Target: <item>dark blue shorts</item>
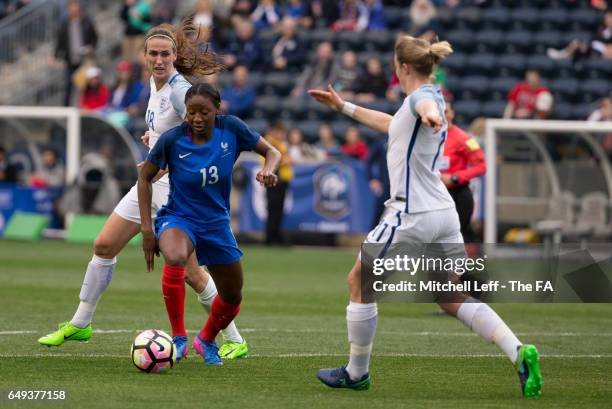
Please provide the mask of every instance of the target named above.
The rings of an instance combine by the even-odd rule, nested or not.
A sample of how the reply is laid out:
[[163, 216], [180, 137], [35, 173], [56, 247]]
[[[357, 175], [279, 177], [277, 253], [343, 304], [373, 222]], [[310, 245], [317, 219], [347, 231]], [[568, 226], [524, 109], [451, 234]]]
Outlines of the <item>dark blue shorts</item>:
[[191, 240], [194, 247], [199, 264], [204, 265], [230, 264], [239, 261], [243, 253], [238, 247], [237, 243], [229, 224], [219, 228], [209, 229], [205, 229], [195, 226], [185, 219], [175, 216], [166, 214], [162, 216], [157, 217], [155, 221], [155, 234], [158, 239], [164, 231], [170, 228], [177, 228], [184, 232]]

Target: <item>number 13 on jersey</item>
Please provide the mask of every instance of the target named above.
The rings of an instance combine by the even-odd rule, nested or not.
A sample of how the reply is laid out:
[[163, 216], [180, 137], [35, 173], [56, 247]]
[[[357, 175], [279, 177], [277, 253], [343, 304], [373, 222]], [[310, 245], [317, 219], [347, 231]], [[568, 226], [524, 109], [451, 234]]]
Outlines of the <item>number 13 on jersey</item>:
[[211, 166], [208, 168], [204, 168], [200, 169], [200, 173], [202, 174], [202, 187], [205, 187], [208, 183], [209, 185], [217, 183], [219, 179], [217, 167], [215, 166]]

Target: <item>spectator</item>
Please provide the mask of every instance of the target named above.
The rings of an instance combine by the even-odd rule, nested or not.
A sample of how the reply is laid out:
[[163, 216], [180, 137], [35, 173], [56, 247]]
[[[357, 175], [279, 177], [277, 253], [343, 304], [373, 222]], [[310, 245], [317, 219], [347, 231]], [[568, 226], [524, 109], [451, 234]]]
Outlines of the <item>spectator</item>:
[[592, 49], [601, 55], [605, 59], [612, 59], [612, 9], [605, 12], [602, 23], [598, 29], [598, 31], [594, 41], [591, 44]]
[[60, 162], [59, 157], [55, 149], [49, 148], [45, 148], [42, 152], [41, 156], [42, 162], [42, 169], [34, 175], [30, 180], [31, 187], [59, 187], [64, 185], [65, 176], [63, 164]]
[[315, 161], [324, 159], [323, 155], [312, 146], [304, 141], [302, 131], [298, 128], [292, 128], [289, 133], [288, 140], [288, 153], [292, 163], [302, 163]]
[[540, 75], [538, 71], [534, 69], [527, 69], [525, 76], [526, 81], [517, 83], [510, 92], [508, 98], [508, 103], [504, 112], [504, 118], [515, 118], [522, 119], [533, 118], [536, 113], [536, 101], [539, 94], [545, 92], [550, 93], [547, 87], [542, 85]]
[[265, 242], [267, 245], [280, 244], [284, 244], [284, 240], [281, 231], [284, 209], [285, 196], [290, 182], [293, 178], [293, 171], [291, 159], [288, 154], [286, 129], [282, 122], [276, 122], [271, 126], [266, 135], [266, 140], [276, 148], [282, 154], [280, 165], [278, 172], [278, 182], [276, 186], [267, 188], [267, 205], [268, 215], [266, 225], [266, 237]]
[[285, 17], [289, 17], [295, 20], [299, 26], [308, 29], [312, 28], [313, 24], [313, 18], [311, 6], [311, 2], [307, 0], [289, 0], [287, 5], [285, 6], [284, 15]]
[[386, 30], [386, 23], [383, 6], [381, 0], [365, 0], [365, 2], [361, 2], [359, 6], [359, 17], [357, 25], [359, 29], [356, 31], [370, 30], [374, 31], [379, 30]]
[[309, 89], [327, 87], [327, 84], [334, 83], [338, 72], [338, 68], [334, 60], [334, 52], [332, 44], [327, 41], [323, 41], [317, 48], [317, 52], [316, 61], [306, 67], [298, 79], [295, 87], [290, 94], [293, 96], [299, 96]]
[[346, 142], [342, 146], [342, 152], [346, 157], [353, 158], [364, 161], [367, 160], [368, 154], [368, 148], [366, 144], [361, 139], [358, 128], [354, 126], [349, 126], [346, 131], [345, 138]]
[[70, 0], [68, 3], [68, 18], [59, 27], [55, 52], [55, 59], [65, 61], [65, 77], [64, 106], [69, 106], [71, 102], [73, 87], [72, 76], [85, 60], [92, 57], [98, 40], [96, 30], [90, 19], [86, 16], [81, 14], [80, 4], [78, 0]]
[[109, 100], [109, 94], [108, 87], [103, 82], [101, 77], [102, 71], [97, 67], [92, 66], [87, 69], [86, 74], [86, 85], [81, 95], [80, 106], [83, 109], [91, 110], [95, 111], [104, 108]]
[[243, 118], [249, 116], [255, 103], [256, 95], [254, 87], [248, 84], [248, 77], [249, 73], [247, 67], [243, 65], [238, 65], [234, 68], [233, 75], [233, 83], [223, 89], [221, 95], [222, 99], [221, 106], [221, 111], [233, 115]]
[[144, 41], [144, 36], [152, 26], [152, 18], [151, 14], [152, 10], [151, 3], [152, 0], [125, 0], [120, 15], [125, 25], [125, 34], [122, 46], [122, 59], [130, 61], [136, 61], [142, 52]]
[[155, 26], [164, 23], [172, 23], [175, 17], [178, 6], [178, 0], [155, 0], [151, 13], [152, 24]]
[[281, 13], [280, 9], [276, 4], [275, 0], [259, 0], [257, 7], [255, 9], [251, 15], [251, 19], [254, 24], [256, 29], [258, 30], [271, 27], [274, 28], [279, 24], [280, 20]]
[[342, 152], [341, 148], [333, 134], [332, 128], [327, 124], [321, 124], [318, 131], [319, 140], [315, 147], [319, 152], [318, 156], [324, 159], [329, 159], [335, 157], [341, 156]]
[[116, 110], [125, 110], [138, 104], [138, 100], [144, 86], [140, 80], [135, 77], [132, 65], [127, 61], [123, 60], [117, 66], [117, 83], [112, 87], [111, 96], [109, 102], [109, 108]]
[[358, 0], [340, 0], [339, 5], [339, 16], [338, 20], [333, 23], [330, 30], [337, 32], [342, 31], [358, 31], [360, 27], [358, 26], [359, 14]]
[[306, 58], [306, 48], [296, 34], [296, 23], [294, 19], [286, 16], [282, 21], [280, 27], [281, 34], [272, 49], [272, 65], [275, 70], [286, 70], [294, 72], [301, 70]]
[[231, 70], [236, 64], [246, 65], [251, 70], [256, 69], [261, 57], [261, 48], [252, 23], [248, 21], [242, 21], [238, 23], [236, 35], [230, 40], [224, 58], [224, 64], [228, 66]]
[[217, 16], [211, 3], [211, 0], [198, 0], [197, 5], [197, 9], [193, 17], [194, 24], [200, 28], [200, 36], [204, 36], [207, 32], [210, 37], [209, 41], [217, 47], [221, 49], [227, 46], [226, 42], [227, 42], [225, 34], [225, 22]]
[[598, 29], [593, 41], [587, 41], [579, 39], [572, 40], [564, 49], [560, 50], [549, 48], [547, 50], [547, 55], [553, 59], [570, 59], [575, 62], [588, 57], [592, 54], [599, 56], [605, 59], [612, 59], [612, 9], [605, 13], [601, 24]]
[[361, 71], [358, 66], [356, 54], [352, 51], [348, 50], [343, 52], [341, 57], [341, 61], [336, 79], [333, 85], [335, 89], [344, 99], [348, 99], [352, 98], [357, 87], [357, 80], [361, 75]]
[[387, 99], [395, 102], [400, 100], [400, 98], [403, 94], [399, 80], [399, 79], [394, 71], [385, 94]]
[[443, 37], [442, 27], [436, 19], [437, 14], [434, 4], [429, 0], [414, 0], [410, 7], [410, 20], [409, 25], [407, 28], [407, 34], [424, 39], [430, 42], [434, 40], [437, 37]]
[[310, 2], [310, 10], [317, 26], [320, 28], [326, 28], [331, 27], [334, 22], [340, 17], [338, 4], [336, 0], [316, 0]]
[[386, 157], [387, 149], [387, 141], [378, 140], [373, 144], [367, 159], [366, 166], [370, 189], [375, 197], [375, 202], [373, 218], [371, 225], [373, 229], [378, 224], [381, 216], [385, 208], [385, 201], [390, 198], [390, 183]]
[[8, 161], [8, 156], [6, 150], [4, 146], [0, 145], [0, 182], [9, 183], [17, 183], [17, 168]]
[[234, 27], [238, 27], [239, 24], [250, 19], [251, 14], [253, 10], [253, 6], [250, 0], [236, 0], [235, 4], [231, 7], [230, 18], [231, 23]]
[[591, 113], [588, 117], [587, 121], [595, 122], [606, 121], [612, 121], [612, 97], [604, 97], [600, 102], [598, 108]]
[[355, 91], [357, 94], [356, 99], [362, 102], [370, 102], [378, 98], [385, 98], [386, 93], [389, 83], [387, 77], [383, 71], [381, 61], [376, 57], [370, 57], [366, 63], [366, 70], [357, 81], [356, 84]]

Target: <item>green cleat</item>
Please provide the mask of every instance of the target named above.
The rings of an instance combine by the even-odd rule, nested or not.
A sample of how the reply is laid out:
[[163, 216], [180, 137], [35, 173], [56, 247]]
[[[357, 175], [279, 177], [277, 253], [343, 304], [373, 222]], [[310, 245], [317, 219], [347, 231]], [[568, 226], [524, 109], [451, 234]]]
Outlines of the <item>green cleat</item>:
[[248, 354], [248, 346], [244, 338], [242, 343], [234, 342], [226, 339], [219, 349], [219, 354], [222, 359], [226, 359], [228, 360], [242, 358], [246, 358]]
[[88, 341], [92, 335], [92, 329], [91, 324], [84, 328], [79, 328], [73, 325], [69, 322], [59, 323], [58, 330], [38, 339], [38, 341], [41, 345], [48, 346], [60, 346], [66, 341], [70, 340], [77, 341]]
[[538, 357], [539, 354], [537, 348], [533, 345], [524, 344], [518, 350], [516, 366], [520, 380], [522, 393], [525, 398], [540, 398], [542, 391], [542, 377], [539, 366]]

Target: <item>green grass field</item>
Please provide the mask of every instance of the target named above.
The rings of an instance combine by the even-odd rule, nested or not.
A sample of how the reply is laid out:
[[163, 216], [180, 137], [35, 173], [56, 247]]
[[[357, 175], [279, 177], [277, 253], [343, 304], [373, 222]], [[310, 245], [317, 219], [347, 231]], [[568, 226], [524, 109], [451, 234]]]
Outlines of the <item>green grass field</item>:
[[[57, 323], [71, 318], [78, 301], [78, 293], [86, 264], [91, 256], [90, 246], [54, 242], [24, 243], [0, 241], [0, 390], [5, 396], [9, 390], [38, 389], [67, 391], [67, 402], [11, 402], [1, 396], [0, 407], [13, 407], [148, 408], [152, 407], [345, 408], [573, 408], [612, 407], [612, 305], [496, 305], [496, 309], [524, 342], [535, 343], [540, 349], [544, 382], [543, 397], [538, 401], [523, 401], [514, 369], [493, 345], [485, 343], [453, 318], [437, 315], [434, 305], [380, 304], [379, 324], [371, 370], [373, 385], [369, 391], [329, 390], [314, 378], [317, 368], [344, 365], [348, 348], [344, 317], [347, 298], [344, 276], [354, 261], [356, 250], [287, 249], [244, 248], [245, 285], [243, 305], [237, 323], [250, 345], [251, 355], [248, 359], [228, 362], [222, 367], [206, 367], [192, 349], [189, 358], [164, 375], [151, 375], [139, 372], [130, 362], [129, 349], [137, 331], [150, 328], [169, 329], [161, 294], [159, 260], [154, 273], [146, 274], [140, 248], [131, 246], [120, 255], [113, 281], [100, 303], [92, 326], [97, 332], [89, 343], [70, 342], [54, 350], [40, 346], [36, 338], [55, 329]], [[185, 317], [190, 337], [202, 326], [206, 316], [189, 288]]]

